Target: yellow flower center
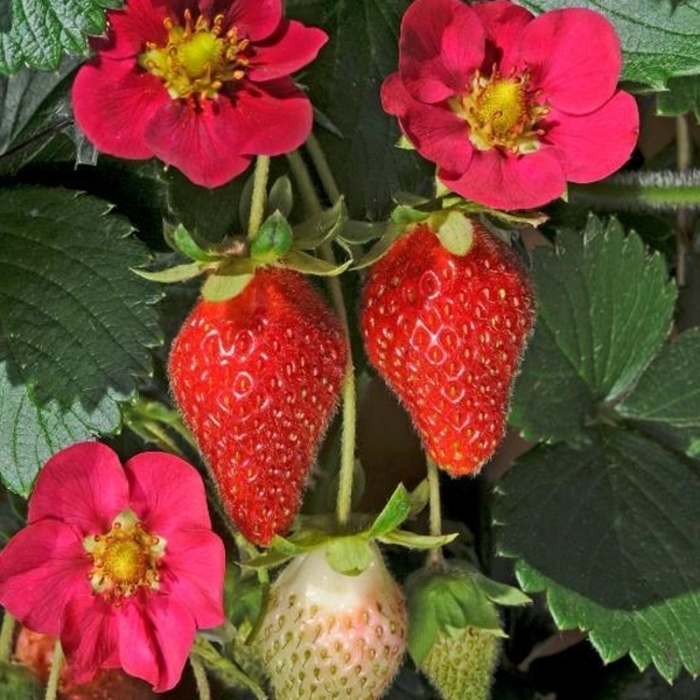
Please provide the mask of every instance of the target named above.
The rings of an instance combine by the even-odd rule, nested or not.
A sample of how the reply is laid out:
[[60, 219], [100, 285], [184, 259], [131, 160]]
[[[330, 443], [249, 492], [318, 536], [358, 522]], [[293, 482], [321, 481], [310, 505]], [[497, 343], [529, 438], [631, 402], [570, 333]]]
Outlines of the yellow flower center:
[[544, 131], [541, 127], [541, 120], [550, 111], [547, 105], [538, 102], [539, 93], [529, 88], [529, 73], [513, 74], [505, 77], [494, 67], [492, 74], [488, 79], [477, 70], [466, 92], [451, 101], [450, 107], [466, 121], [469, 127], [469, 139], [476, 148], [483, 151], [499, 146], [517, 155], [538, 151]]
[[197, 97], [211, 99], [217, 96], [224, 83], [243, 79], [249, 60], [247, 54], [250, 44], [249, 39], [239, 39], [237, 29], [233, 27], [224, 33], [223, 28], [224, 15], [217, 15], [212, 23], [202, 15], [193, 23], [190, 11], [186, 10], [184, 27], [167, 18], [164, 23], [168, 33], [166, 46], [158, 46], [150, 41], [147, 45], [147, 50], [139, 56], [139, 63], [142, 68], [162, 79], [172, 99]]
[[122, 599], [132, 596], [140, 589], [157, 590], [160, 585], [158, 568], [165, 551], [166, 541], [162, 538], [148, 533], [132, 510], [127, 508], [115, 518], [109, 531], [99, 535], [90, 535], [83, 540], [83, 547], [94, 562], [89, 577], [94, 592], [101, 594], [110, 602], [120, 604]]

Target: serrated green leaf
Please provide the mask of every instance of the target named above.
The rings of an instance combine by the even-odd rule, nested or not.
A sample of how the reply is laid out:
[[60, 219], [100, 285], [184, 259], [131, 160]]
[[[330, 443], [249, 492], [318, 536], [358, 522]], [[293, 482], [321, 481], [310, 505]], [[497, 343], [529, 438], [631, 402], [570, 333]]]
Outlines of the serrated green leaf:
[[329, 539], [326, 550], [326, 558], [330, 566], [337, 572], [349, 576], [357, 576], [366, 570], [373, 558], [371, 546], [365, 538], [356, 536]]
[[330, 162], [343, 165], [334, 171], [340, 190], [347, 196], [348, 208], [356, 220], [378, 220], [386, 218], [391, 207], [391, 193], [398, 191], [431, 190], [435, 167], [415, 154], [390, 146], [400, 139], [397, 120], [383, 112], [380, 101], [380, 86], [385, 77], [398, 68], [398, 30], [402, 16], [411, 0], [353, 0], [349, 2], [328, 2], [301, 0], [288, 0], [286, 5], [289, 13], [295, 17], [324, 29], [332, 37], [304, 79], [314, 104], [333, 122], [343, 137], [319, 129], [317, 135]]
[[668, 280], [664, 261], [659, 254], [648, 256], [640, 238], [634, 232], [626, 237], [615, 219], [605, 223], [591, 216], [583, 232], [563, 231], [558, 235], [556, 249], [540, 247], [534, 250], [532, 272], [538, 306], [535, 330], [525, 355], [521, 373], [515, 384], [510, 419], [526, 437], [549, 441], [585, 439], [585, 428], [599, 420], [599, 413], [604, 404], [614, 401], [629, 390], [660, 346], [669, 331], [676, 293], [675, 287]]
[[524, 0], [521, 3], [536, 13], [566, 7], [584, 7], [605, 14], [614, 25], [621, 40], [624, 62], [622, 79], [662, 90], [669, 77], [700, 74], [700, 55], [697, 50], [700, 39], [700, 4], [695, 0], [684, 2], [668, 0]]
[[71, 144], [72, 122], [69, 93], [72, 82], [72, 74], [78, 63], [74, 60], [65, 60], [57, 72], [45, 73], [24, 69], [9, 77], [0, 75], [0, 175], [13, 174], [24, 165], [47, 151], [50, 144], [54, 146], [51, 150], [55, 158], [58, 153], [68, 160], [75, 157], [75, 145]]
[[375, 538], [386, 534], [397, 528], [404, 522], [411, 512], [411, 498], [408, 492], [401, 483], [396, 489], [387, 503], [376, 518], [367, 534], [371, 538]]
[[[24, 423], [2, 432], [15, 442], [2, 446], [9, 451], [0, 465], [0, 473], [12, 488], [26, 489], [50, 450], [67, 445], [73, 439], [85, 439], [99, 432], [113, 432], [120, 426], [118, 401], [126, 398], [151, 371], [150, 348], [161, 343], [153, 304], [159, 296], [153, 286], [133, 275], [128, 268], [147, 262], [146, 248], [129, 236], [132, 229], [127, 220], [109, 213], [109, 203], [73, 192], [36, 187], [0, 191], [0, 327], [14, 391], [5, 386], [5, 421], [24, 415]], [[19, 481], [12, 472], [26, 474]]]
[[[700, 601], [700, 542], [695, 535], [700, 488], [697, 465], [639, 434], [621, 430], [608, 430], [594, 435], [587, 450], [578, 450], [564, 444], [538, 448], [520, 458], [498, 486], [501, 493], [494, 512], [500, 554], [518, 558], [519, 579], [527, 592], [547, 588], [553, 613], [561, 626], [588, 629], [607, 661], [629, 653], [641, 667], [652, 661], [663, 675], [672, 678], [684, 667], [693, 674], [700, 672], [700, 630], [688, 631]], [[679, 609], [695, 608], [693, 615], [678, 616]]]
[[691, 329], [678, 336], [674, 341], [666, 345], [642, 375], [630, 396], [621, 404], [616, 407], [616, 411], [624, 417], [641, 420], [656, 421], [680, 427], [699, 429], [697, 436], [700, 440], [700, 329]]
[[121, 0], [11, 0], [11, 9], [3, 11], [3, 20], [0, 24], [3, 30], [0, 34], [0, 72], [11, 73], [24, 66], [45, 70], [56, 70], [64, 54], [83, 55], [88, 51], [87, 35], [102, 35], [106, 26], [105, 9], [121, 7]]

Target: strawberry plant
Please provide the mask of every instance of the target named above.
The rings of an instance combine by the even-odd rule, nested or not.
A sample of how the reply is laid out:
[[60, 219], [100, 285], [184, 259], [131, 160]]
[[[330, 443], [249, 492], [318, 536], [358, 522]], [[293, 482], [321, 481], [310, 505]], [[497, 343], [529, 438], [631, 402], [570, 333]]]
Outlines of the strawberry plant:
[[700, 0], [352, 0], [9, 0], [0, 6], [0, 601], [0, 697], [152, 697], [216, 700], [335, 698], [407, 700], [671, 700], [700, 694], [700, 552], [697, 534], [700, 497], [700, 169]]

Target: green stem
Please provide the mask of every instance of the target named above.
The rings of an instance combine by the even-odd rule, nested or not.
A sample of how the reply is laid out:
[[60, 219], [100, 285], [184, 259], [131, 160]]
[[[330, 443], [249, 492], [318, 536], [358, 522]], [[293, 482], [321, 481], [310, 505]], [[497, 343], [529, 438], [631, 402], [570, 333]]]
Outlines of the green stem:
[[341, 193], [338, 187], [327, 160], [320, 144], [312, 132], [306, 143], [306, 146], [320, 179], [324, 189], [330, 200], [334, 203], [341, 197]]
[[199, 700], [211, 700], [211, 691], [206, 671], [200, 659], [196, 653], [191, 653], [189, 657], [190, 666], [191, 666], [195, 680], [199, 697]]
[[12, 654], [14, 637], [14, 632], [16, 624], [15, 618], [7, 611], [5, 612], [0, 630], [0, 663], [9, 663]]
[[[693, 213], [685, 207], [680, 207], [677, 213], [676, 237], [677, 247], [677, 255], [676, 278], [679, 288], [686, 285], [686, 256], [690, 249], [693, 229]], [[690, 170], [694, 151], [690, 126], [685, 115], [678, 115], [676, 119], [676, 131], [677, 165], [679, 172], [686, 173]]]
[[[436, 463], [431, 458], [427, 457], [426, 461], [429, 490], [429, 532], [431, 536], [438, 537], [442, 536], [442, 522], [441, 499], [439, 475], [439, 469]], [[431, 549], [428, 555], [428, 563], [431, 565], [438, 565], [442, 563], [443, 559], [442, 548]]]
[[267, 184], [269, 175], [270, 161], [270, 156], [258, 156], [256, 160], [254, 175], [253, 188], [250, 217], [248, 224], [248, 239], [253, 240], [257, 234], [263, 221], [264, 214], [267, 197]]
[[[343, 411], [343, 425], [341, 439], [341, 454], [336, 511], [338, 523], [343, 529], [348, 524], [352, 508], [352, 497], [355, 462], [356, 416], [357, 411], [355, 377], [351, 348], [349, 322], [341, 284], [338, 277], [334, 276], [326, 279], [333, 306], [345, 332], [348, 358], [342, 391]], [[322, 211], [322, 207], [305, 163], [299, 152], [292, 152], [287, 157], [307, 213], [313, 215]], [[324, 176], [330, 188], [327, 194], [334, 202], [340, 196], [323, 154], [317, 142], [313, 138], [313, 145], [309, 149], [314, 163], [320, 162], [325, 163], [327, 172]], [[320, 249], [321, 257], [335, 265], [335, 257], [330, 243], [324, 243]]]
[[675, 171], [624, 173], [599, 182], [586, 184], [569, 184], [569, 198], [571, 202], [580, 202], [604, 209], [656, 211], [661, 212], [675, 212], [678, 207], [700, 208], [700, 170], [689, 170], [683, 174]]
[[45, 696], [45, 700], [56, 700], [61, 671], [64, 659], [63, 651], [59, 640], [57, 638], [54, 648], [52, 664], [49, 677], [47, 684]]

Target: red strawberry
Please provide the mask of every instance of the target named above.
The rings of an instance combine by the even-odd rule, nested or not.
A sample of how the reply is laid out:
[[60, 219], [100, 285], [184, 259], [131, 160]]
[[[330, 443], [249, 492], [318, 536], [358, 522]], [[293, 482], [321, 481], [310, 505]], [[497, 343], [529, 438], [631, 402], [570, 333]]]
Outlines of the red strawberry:
[[362, 296], [361, 327], [369, 359], [406, 406], [431, 459], [454, 476], [475, 473], [489, 459], [503, 435], [510, 387], [534, 319], [534, 294], [525, 269], [516, 253], [476, 222], [465, 221], [465, 231], [471, 242], [465, 255], [456, 255], [444, 248], [432, 227], [422, 223], [400, 238], [370, 270]]
[[245, 537], [255, 544], [268, 545], [275, 534], [287, 531], [298, 510], [305, 479], [337, 401], [345, 371], [347, 352], [343, 329], [320, 295], [301, 274], [276, 268], [258, 268], [252, 280], [238, 296], [223, 302], [200, 301], [182, 327], [170, 351], [169, 370], [173, 394], [215, 476], [225, 508]]
[[349, 576], [336, 572], [327, 561], [325, 548], [319, 548], [292, 561], [271, 587], [268, 605], [259, 630], [259, 647], [277, 700], [312, 700], [318, 698], [345, 698], [349, 700], [374, 700], [383, 694], [400, 666], [405, 650], [407, 619], [403, 594], [387, 570], [375, 545], [370, 545], [370, 565], [358, 576]]

